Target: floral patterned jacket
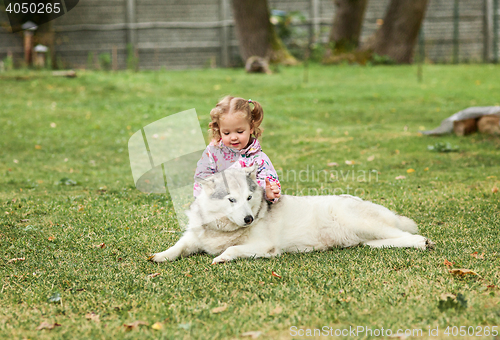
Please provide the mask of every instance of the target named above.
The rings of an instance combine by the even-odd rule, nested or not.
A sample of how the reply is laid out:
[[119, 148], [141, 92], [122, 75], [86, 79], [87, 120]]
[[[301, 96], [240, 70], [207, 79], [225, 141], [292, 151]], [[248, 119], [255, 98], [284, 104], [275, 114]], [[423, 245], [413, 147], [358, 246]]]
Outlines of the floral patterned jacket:
[[[266, 177], [270, 182], [276, 182], [281, 191], [281, 186], [279, 182], [278, 176], [268, 156], [262, 150], [259, 142], [255, 137], [248, 147], [240, 150], [234, 149], [224, 145], [221, 139], [220, 143], [213, 142], [207, 147], [203, 154], [202, 158], [198, 161], [195, 176], [205, 178], [213, 174], [224, 170], [231, 167], [241, 167], [239, 168], [249, 167], [256, 163], [258, 164], [257, 176], [257, 182], [265, 191], [266, 185], [265, 181]], [[201, 192], [201, 186], [195, 182], [194, 187], [194, 196], [197, 197]], [[269, 200], [266, 198], [269, 202], [274, 203], [279, 199]]]

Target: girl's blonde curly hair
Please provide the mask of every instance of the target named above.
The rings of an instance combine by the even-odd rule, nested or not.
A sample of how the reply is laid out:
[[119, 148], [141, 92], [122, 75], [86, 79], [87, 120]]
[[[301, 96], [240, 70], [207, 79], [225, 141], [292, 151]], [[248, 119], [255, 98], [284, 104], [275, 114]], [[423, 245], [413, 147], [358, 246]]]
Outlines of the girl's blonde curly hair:
[[[242, 98], [230, 96], [226, 96], [211, 110], [210, 115], [212, 120], [209, 124], [209, 128], [210, 138], [218, 142], [221, 138], [220, 131], [220, 118], [222, 115], [236, 113], [242, 113], [244, 118], [247, 120], [253, 130], [253, 135], [257, 140], [262, 134], [263, 129], [259, 127], [263, 119], [263, 110], [261, 105], [256, 101], [250, 100], [246, 100]], [[254, 105], [252, 110], [250, 104]]]

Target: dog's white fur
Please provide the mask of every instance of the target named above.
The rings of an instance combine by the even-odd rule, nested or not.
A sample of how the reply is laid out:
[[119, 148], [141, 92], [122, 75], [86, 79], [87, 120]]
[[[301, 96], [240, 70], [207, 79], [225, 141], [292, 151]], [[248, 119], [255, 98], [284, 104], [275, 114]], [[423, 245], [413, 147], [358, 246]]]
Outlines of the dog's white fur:
[[417, 225], [409, 218], [397, 215], [384, 207], [350, 195], [330, 196], [313, 196], [299, 197], [283, 195], [277, 203], [270, 205], [264, 199], [263, 189], [255, 183], [257, 167], [239, 169], [229, 169], [203, 180], [198, 178], [203, 190], [188, 211], [189, 223], [187, 229], [179, 241], [172, 247], [165, 251], [153, 255], [151, 259], [156, 262], [172, 261], [181, 256], [187, 256], [194, 253], [203, 252], [215, 255], [219, 254], [212, 263], [220, 263], [244, 257], [272, 257], [285, 252], [309, 252], [315, 250], [325, 250], [335, 247], [349, 247], [363, 244], [374, 248], [391, 247], [410, 247], [420, 249], [432, 248], [435, 244], [418, 233]]

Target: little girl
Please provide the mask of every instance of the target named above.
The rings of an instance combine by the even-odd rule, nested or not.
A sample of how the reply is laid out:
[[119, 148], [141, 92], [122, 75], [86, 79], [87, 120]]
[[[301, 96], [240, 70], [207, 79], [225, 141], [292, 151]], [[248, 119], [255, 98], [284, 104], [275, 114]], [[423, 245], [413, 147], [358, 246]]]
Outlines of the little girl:
[[[212, 141], [197, 164], [195, 176], [204, 178], [231, 167], [251, 167], [255, 162], [258, 166], [257, 175], [257, 182], [264, 189], [267, 201], [275, 204], [280, 196], [281, 188], [277, 174], [269, 158], [262, 150], [257, 138], [261, 135], [262, 131], [259, 127], [263, 119], [263, 109], [258, 102], [230, 96], [226, 96], [209, 112], [212, 120], [209, 124]], [[201, 191], [201, 185], [194, 183], [194, 196], [197, 197]]]

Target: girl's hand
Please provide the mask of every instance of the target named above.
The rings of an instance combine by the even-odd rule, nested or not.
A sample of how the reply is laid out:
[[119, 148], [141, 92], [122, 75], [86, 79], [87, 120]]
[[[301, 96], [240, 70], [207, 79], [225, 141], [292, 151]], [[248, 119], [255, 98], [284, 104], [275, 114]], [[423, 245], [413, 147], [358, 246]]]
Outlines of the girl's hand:
[[265, 179], [266, 187], [266, 196], [268, 200], [272, 200], [281, 196], [280, 193], [280, 189], [277, 183], [275, 182], [270, 182], [268, 178]]

